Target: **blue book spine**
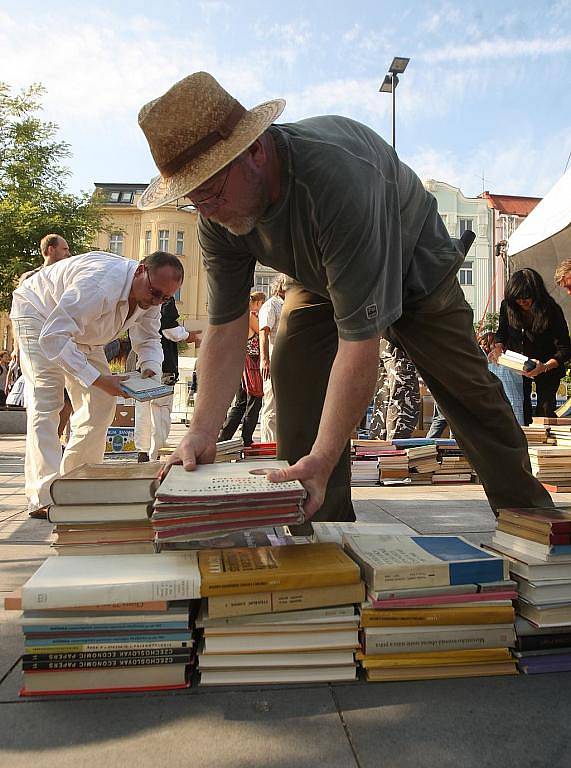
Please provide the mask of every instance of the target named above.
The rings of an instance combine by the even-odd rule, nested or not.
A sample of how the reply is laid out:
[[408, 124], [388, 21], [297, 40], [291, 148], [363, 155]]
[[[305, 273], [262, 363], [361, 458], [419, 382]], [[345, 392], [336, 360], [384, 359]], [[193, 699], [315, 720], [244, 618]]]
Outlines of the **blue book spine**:
[[450, 563], [449, 568], [449, 575], [450, 585], [493, 582], [505, 579], [503, 561], [498, 559], [470, 562], [462, 562]]

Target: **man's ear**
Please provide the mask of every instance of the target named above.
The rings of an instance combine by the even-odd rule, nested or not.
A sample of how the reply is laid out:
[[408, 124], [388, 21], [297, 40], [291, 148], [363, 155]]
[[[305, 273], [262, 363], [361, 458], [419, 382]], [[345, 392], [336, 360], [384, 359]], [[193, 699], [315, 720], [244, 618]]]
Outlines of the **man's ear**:
[[262, 137], [256, 140], [253, 144], [248, 147], [247, 152], [251, 159], [254, 164], [258, 167], [262, 167], [266, 163], [267, 159], [267, 153], [265, 144]]
[[140, 275], [144, 272], [145, 268], [145, 265], [141, 262], [137, 267], [135, 272], [134, 274], [135, 276]]

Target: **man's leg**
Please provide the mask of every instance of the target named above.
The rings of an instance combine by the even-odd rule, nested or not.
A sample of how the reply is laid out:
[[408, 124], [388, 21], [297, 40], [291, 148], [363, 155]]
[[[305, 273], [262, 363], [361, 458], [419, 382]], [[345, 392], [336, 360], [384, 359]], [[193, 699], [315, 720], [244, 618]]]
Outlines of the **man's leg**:
[[420, 404], [420, 396], [417, 372], [412, 362], [401, 348], [388, 344], [385, 354], [383, 354], [389, 388], [389, 398], [386, 419], [386, 440], [410, 438], [418, 423]]
[[428, 432], [426, 436], [427, 438], [436, 439], [441, 437], [448, 425], [445, 418], [439, 410], [438, 405], [435, 400], [434, 405], [434, 409], [433, 418]]
[[455, 437], [482, 481], [491, 506], [494, 511], [501, 507], [552, 507], [551, 497], [531, 473], [526, 439], [518, 424], [499, 380], [489, 372], [486, 359], [477, 344], [473, 329], [473, 314], [455, 277], [449, 277], [433, 294], [405, 311], [403, 317], [389, 330], [414, 362], [454, 432]]
[[373, 408], [371, 422], [369, 432], [370, 438], [379, 439], [387, 439], [387, 413], [390, 397], [389, 382], [384, 357], [384, 352], [387, 341], [382, 338], [380, 342], [379, 362], [375, 392], [373, 403]]
[[261, 442], [276, 442], [276, 424], [275, 401], [272, 378], [263, 381], [263, 401], [261, 413]]
[[[292, 464], [310, 452], [317, 434], [331, 368], [337, 351], [338, 337], [331, 303], [295, 285], [287, 291], [279, 328], [272, 356], [272, 368], [274, 389], [276, 403], [278, 457], [287, 460]], [[324, 503], [313, 519], [317, 521], [354, 521], [355, 516], [351, 500], [349, 443], [332, 474], [327, 487]], [[312, 532], [311, 523], [293, 527], [295, 534], [306, 535]]]
[[20, 351], [20, 363], [26, 387], [27, 428], [25, 466], [25, 489], [30, 511], [51, 504], [50, 487], [52, 481], [57, 477], [61, 460], [61, 445], [58, 435], [59, 415], [64, 403], [64, 372], [61, 368], [47, 359], [39, 347], [38, 340], [43, 324], [43, 320], [32, 318], [15, 318], [13, 324]]
[[158, 460], [160, 451], [166, 444], [171, 426], [171, 414], [173, 402], [173, 395], [167, 395], [167, 396], [155, 399], [151, 401], [151, 420], [152, 426], [150, 442], [150, 459], [153, 461]]
[[[61, 465], [61, 474], [65, 473], [84, 463], [102, 463], [104, 457], [107, 429], [113, 420], [116, 406], [116, 397], [111, 396], [94, 386], [86, 388], [75, 378], [67, 377], [67, 387], [74, 411], [71, 421], [72, 434], [65, 450]], [[103, 349], [98, 347], [92, 349], [87, 355], [88, 360], [102, 375], [110, 375], [110, 370]]]
[[254, 431], [257, 425], [260, 411], [262, 404], [262, 398], [257, 396], [248, 395], [242, 428], [242, 437], [245, 446], [250, 446], [252, 443]]
[[234, 402], [229, 411], [218, 438], [219, 441], [229, 440], [233, 437], [245, 413], [247, 401], [247, 395], [241, 382], [240, 386], [235, 398]]

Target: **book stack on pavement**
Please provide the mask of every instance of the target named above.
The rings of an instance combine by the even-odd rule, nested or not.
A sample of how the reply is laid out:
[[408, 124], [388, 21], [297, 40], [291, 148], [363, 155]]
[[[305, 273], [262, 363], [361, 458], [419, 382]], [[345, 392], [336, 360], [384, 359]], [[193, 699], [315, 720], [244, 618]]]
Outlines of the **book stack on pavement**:
[[532, 473], [550, 492], [565, 492], [571, 490], [571, 445], [562, 448], [558, 437], [558, 445], [533, 446], [529, 448]]
[[153, 534], [150, 518], [155, 491], [159, 483], [158, 476], [163, 466], [158, 461], [141, 464], [122, 463], [84, 464], [53, 481], [50, 491], [55, 503], [49, 508], [48, 519], [55, 524], [53, 548], [58, 555], [94, 555], [149, 554], [154, 551]]
[[201, 592], [206, 598], [199, 621], [204, 631], [198, 659], [202, 685], [214, 685], [302, 682], [329, 682], [354, 679], [356, 675], [354, 652], [358, 645], [358, 618], [355, 607], [365, 596], [358, 566], [335, 544], [302, 544], [293, 546], [203, 551], [198, 554], [201, 577]]
[[523, 431], [529, 446], [539, 445], [552, 444], [556, 442], [550, 435], [550, 431], [551, 427], [545, 424], [537, 423], [534, 418], [534, 423], [526, 426], [522, 426], [522, 431]]
[[[549, 431], [549, 437], [551, 438], [552, 444], [556, 445], [561, 448], [571, 448], [571, 426], [567, 424], [563, 424], [561, 425], [553, 425], [548, 427]], [[569, 421], [568, 419], [560, 421]]]
[[277, 455], [277, 444], [274, 442], [263, 442], [258, 443], [253, 443], [249, 446], [244, 446], [242, 453], [244, 458], [248, 459], [252, 459], [256, 458], [261, 459], [275, 459]]
[[516, 630], [518, 639], [515, 653], [519, 669], [528, 674], [547, 672], [571, 671], [571, 507], [528, 509], [511, 508], [499, 510], [498, 528], [488, 549], [500, 553], [509, 559], [512, 577], [518, 582], [518, 593]]
[[23, 696], [150, 690], [186, 687], [189, 683], [189, 672], [194, 660], [193, 618], [198, 606], [200, 580], [196, 552], [170, 554], [48, 558], [22, 588], [21, 603], [23, 610], [21, 621], [25, 644], [23, 660], [24, 680], [21, 692]]
[[375, 536], [356, 534], [343, 536], [345, 550], [359, 565], [367, 585], [368, 599], [361, 607], [362, 651], [358, 656], [369, 681], [404, 680], [516, 674], [516, 668], [509, 649], [515, 643], [513, 607], [511, 601], [516, 595], [515, 584], [508, 579], [507, 559], [484, 551], [457, 536]]
[[406, 450], [402, 449], [390, 450], [379, 455], [379, 460], [380, 480], [382, 485], [386, 480], [389, 484], [392, 482], [404, 481], [408, 478], [409, 474], [408, 456]]
[[438, 456], [436, 444], [432, 443], [430, 444], [411, 447], [406, 449], [408, 458], [409, 472], [412, 483], [431, 482], [433, 473], [439, 469], [440, 465], [438, 461]]
[[396, 450], [389, 441], [373, 439], [369, 440], [365, 439], [355, 439], [351, 441], [351, 485], [355, 487], [364, 487], [378, 485], [379, 481], [379, 470], [380, 466], [379, 461], [381, 456], [391, 456]]
[[434, 474], [432, 482], [435, 484], [460, 484], [473, 482], [474, 476], [474, 471], [470, 463], [464, 453], [455, 442], [445, 445], [438, 445], [438, 456], [439, 464], [438, 468]]
[[191, 472], [178, 465], [172, 466], [157, 491], [152, 516], [152, 523], [157, 543], [198, 540], [227, 533], [261, 527], [297, 524], [303, 521], [302, 503], [306, 492], [298, 480], [279, 483], [268, 482], [267, 474], [273, 470], [287, 468], [287, 462], [277, 461], [254, 460], [229, 463], [199, 465]]

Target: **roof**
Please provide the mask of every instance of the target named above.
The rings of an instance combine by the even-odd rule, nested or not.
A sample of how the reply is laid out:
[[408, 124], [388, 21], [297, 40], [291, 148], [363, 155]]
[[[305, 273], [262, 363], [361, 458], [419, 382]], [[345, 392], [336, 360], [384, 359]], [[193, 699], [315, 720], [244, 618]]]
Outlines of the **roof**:
[[480, 195], [487, 200], [489, 207], [497, 210], [500, 214], [527, 217], [538, 204], [542, 198], [534, 197], [495, 194], [485, 191]]

